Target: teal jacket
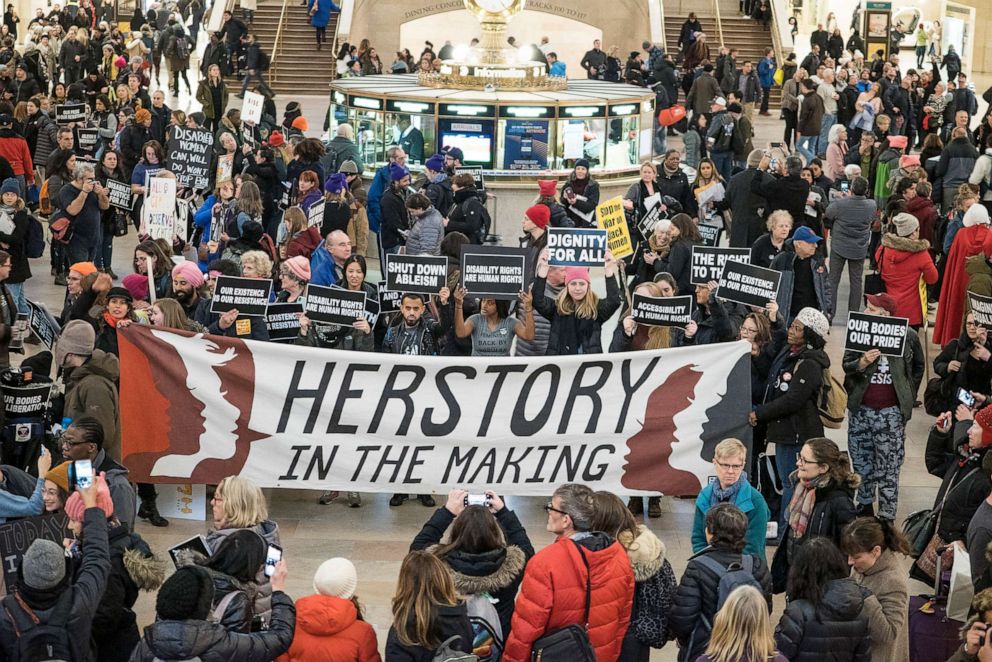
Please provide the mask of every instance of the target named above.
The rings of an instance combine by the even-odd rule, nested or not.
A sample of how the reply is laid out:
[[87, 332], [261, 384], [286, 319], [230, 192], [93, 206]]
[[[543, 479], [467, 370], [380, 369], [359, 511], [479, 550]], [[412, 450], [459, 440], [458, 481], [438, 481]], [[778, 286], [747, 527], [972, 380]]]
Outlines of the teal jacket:
[[[770, 511], [762, 495], [750, 483], [745, 481], [737, 495], [735, 505], [748, 516], [748, 526], [745, 537], [746, 543], [744, 553], [756, 555], [765, 560], [765, 548], [767, 525], [770, 518]], [[705, 518], [708, 511], [714, 484], [710, 482], [697, 497], [692, 535], [692, 543], [693, 553], [698, 553], [707, 546], [705, 534]]]

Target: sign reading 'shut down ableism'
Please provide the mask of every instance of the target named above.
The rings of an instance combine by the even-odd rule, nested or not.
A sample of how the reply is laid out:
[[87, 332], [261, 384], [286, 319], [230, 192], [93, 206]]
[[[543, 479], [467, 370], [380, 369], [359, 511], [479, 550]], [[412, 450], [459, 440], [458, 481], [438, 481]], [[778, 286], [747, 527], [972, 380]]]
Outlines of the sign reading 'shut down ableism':
[[443, 256], [415, 255], [387, 255], [386, 260], [386, 281], [388, 290], [404, 292], [415, 292], [429, 294], [436, 294], [447, 285], [447, 258]]

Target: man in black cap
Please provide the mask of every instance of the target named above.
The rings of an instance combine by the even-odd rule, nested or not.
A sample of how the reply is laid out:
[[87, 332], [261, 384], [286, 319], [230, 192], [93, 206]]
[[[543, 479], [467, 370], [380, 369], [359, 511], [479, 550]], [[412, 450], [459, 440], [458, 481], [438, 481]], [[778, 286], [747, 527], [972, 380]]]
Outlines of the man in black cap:
[[12, 105], [16, 106], [20, 102], [25, 102], [41, 92], [38, 81], [28, 72], [27, 65], [22, 62], [16, 67], [14, 79], [10, 88], [5, 91], [5, 97], [8, 97]]

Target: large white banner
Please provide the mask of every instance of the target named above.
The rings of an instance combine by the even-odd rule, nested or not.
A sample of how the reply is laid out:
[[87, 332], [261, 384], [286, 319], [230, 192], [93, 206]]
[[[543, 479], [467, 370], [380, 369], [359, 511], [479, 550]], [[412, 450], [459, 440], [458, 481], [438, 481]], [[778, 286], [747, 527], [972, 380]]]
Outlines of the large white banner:
[[125, 462], [132, 480], [171, 483], [214, 483], [236, 473], [263, 486], [372, 492], [444, 492], [456, 486], [476, 491], [489, 488], [511, 495], [547, 495], [560, 483], [582, 482], [623, 494], [697, 494], [712, 474], [712, 447], [730, 435], [749, 441], [750, 345], [740, 342], [679, 349], [537, 359], [430, 357], [325, 350], [169, 331], [134, 325], [121, 331], [121, 395]]

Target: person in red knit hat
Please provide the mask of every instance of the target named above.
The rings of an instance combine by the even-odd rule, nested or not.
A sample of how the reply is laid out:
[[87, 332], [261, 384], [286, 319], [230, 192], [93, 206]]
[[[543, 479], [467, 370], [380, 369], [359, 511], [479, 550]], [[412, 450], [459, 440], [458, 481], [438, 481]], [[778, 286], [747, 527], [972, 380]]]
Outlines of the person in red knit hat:
[[521, 246], [531, 251], [527, 260], [536, 268], [538, 259], [547, 244], [547, 237], [546, 230], [550, 222], [551, 212], [547, 206], [542, 204], [536, 204], [525, 210], [524, 216], [521, 221], [522, 230], [526, 234], [521, 240]]
[[557, 198], [557, 181], [553, 180], [538, 180], [539, 194], [534, 204], [540, 204], [546, 206], [550, 212], [550, 219], [549, 224], [553, 227], [574, 227], [574, 224], [568, 216], [564, 207], [559, 202]]

